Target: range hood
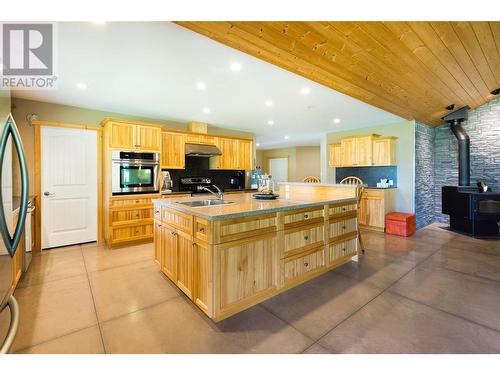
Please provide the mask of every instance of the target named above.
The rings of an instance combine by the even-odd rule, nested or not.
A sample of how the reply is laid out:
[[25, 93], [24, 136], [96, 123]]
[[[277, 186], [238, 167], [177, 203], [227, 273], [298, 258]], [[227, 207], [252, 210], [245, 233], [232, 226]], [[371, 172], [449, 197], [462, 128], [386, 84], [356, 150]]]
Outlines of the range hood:
[[222, 153], [219, 148], [213, 145], [193, 144], [186, 143], [185, 146], [185, 152], [186, 156], [208, 157], [213, 156], [222, 155]]

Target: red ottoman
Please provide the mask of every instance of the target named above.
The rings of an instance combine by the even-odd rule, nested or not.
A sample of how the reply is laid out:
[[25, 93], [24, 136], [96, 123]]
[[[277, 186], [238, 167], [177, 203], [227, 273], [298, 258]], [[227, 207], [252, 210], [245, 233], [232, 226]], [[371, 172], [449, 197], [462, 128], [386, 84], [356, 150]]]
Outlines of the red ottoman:
[[395, 212], [390, 213], [386, 214], [386, 233], [401, 236], [411, 236], [416, 230], [416, 214], [411, 214]]

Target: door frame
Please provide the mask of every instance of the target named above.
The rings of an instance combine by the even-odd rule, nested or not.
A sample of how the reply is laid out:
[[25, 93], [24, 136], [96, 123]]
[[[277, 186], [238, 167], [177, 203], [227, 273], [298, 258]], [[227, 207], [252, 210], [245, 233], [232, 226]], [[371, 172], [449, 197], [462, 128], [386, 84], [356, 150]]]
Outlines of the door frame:
[[100, 244], [104, 243], [102, 221], [103, 194], [102, 161], [102, 127], [98, 126], [75, 124], [61, 123], [57, 122], [36, 120], [33, 124], [35, 131], [34, 164], [35, 193], [37, 198], [35, 204], [36, 208], [35, 215], [36, 219], [35, 232], [35, 248], [31, 251], [41, 253], [41, 220], [42, 216], [41, 207], [41, 146], [41, 126], [79, 129], [96, 131], [97, 141], [97, 243]]
[[281, 156], [277, 155], [279, 156], [270, 156], [266, 157], [267, 169], [268, 174], [270, 174], [270, 163], [271, 159], [287, 159], [287, 180], [289, 180], [290, 176], [290, 159], [289, 155], [285, 155]]

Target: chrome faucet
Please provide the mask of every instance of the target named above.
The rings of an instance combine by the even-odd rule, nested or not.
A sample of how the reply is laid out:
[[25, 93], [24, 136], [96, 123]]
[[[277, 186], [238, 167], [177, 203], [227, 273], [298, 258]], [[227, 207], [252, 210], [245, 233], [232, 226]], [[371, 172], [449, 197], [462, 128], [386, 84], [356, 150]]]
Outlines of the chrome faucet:
[[204, 190], [209, 192], [217, 197], [217, 199], [222, 200], [224, 199], [224, 193], [218, 186], [214, 185], [211, 185], [218, 191], [216, 192], [205, 186], [198, 186], [198, 191], [202, 191]]

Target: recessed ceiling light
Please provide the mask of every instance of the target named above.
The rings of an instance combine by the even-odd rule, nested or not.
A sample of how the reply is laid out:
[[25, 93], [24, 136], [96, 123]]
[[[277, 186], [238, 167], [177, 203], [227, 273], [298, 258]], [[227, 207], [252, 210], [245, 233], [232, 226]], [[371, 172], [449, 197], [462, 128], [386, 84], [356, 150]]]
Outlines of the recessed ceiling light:
[[289, 138], [288, 134], [287, 136], [286, 134], [284, 137], [285, 140], [288, 140]]
[[242, 64], [236, 61], [230, 64], [230, 68], [231, 70], [236, 72], [241, 70], [242, 68]]
[[311, 91], [309, 87], [303, 87], [300, 91], [301, 94], [304, 95], [309, 95]]
[[87, 88], [87, 84], [83, 82], [79, 82], [81, 83], [77, 83], [76, 86], [78, 89], [82, 90], [86, 90]]
[[264, 103], [266, 107], [272, 107], [273, 105], [273, 104], [272, 100], [266, 100], [265, 103]]
[[210, 108], [208, 107], [204, 107], [203, 110], [203, 112], [207, 114], [211, 112]]
[[259, 147], [260, 145], [260, 143], [256, 143], [256, 147]]
[[338, 118], [336, 118], [332, 121], [336, 124], [337, 124], [341, 122], [342, 121]]
[[208, 87], [207, 86], [205, 82], [200, 82], [202, 81], [198, 82], [197, 81], [196, 88], [200, 90], [204, 90]]
[[267, 123], [269, 125], [274, 125], [274, 121], [272, 120], [268, 120]]

